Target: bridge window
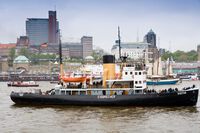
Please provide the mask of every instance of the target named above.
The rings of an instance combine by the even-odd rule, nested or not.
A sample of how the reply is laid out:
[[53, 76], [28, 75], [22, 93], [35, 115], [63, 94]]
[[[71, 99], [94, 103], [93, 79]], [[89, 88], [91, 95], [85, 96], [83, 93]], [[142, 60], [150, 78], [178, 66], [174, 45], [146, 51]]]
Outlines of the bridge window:
[[137, 75], [137, 72], [135, 72], [135, 75]]
[[61, 92], [61, 95], [65, 95], [65, 91], [63, 89]]

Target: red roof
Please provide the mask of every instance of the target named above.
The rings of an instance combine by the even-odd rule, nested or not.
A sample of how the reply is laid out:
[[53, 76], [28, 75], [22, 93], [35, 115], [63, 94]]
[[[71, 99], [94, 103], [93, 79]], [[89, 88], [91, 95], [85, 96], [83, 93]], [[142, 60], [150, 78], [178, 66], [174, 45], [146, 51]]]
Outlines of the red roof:
[[15, 48], [16, 47], [16, 43], [11, 43], [7, 44], [0, 44], [0, 48]]

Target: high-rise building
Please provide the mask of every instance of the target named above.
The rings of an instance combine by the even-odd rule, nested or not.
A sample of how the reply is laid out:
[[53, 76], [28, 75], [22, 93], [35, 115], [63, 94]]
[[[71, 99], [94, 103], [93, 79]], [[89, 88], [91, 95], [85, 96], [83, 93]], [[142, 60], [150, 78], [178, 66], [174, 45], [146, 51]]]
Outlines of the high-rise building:
[[91, 55], [93, 50], [93, 38], [89, 36], [84, 36], [81, 38], [81, 42], [83, 49], [83, 59], [86, 57]]
[[28, 47], [29, 45], [29, 38], [26, 36], [19, 36], [21, 37], [17, 38], [17, 41], [16, 46], [19, 47]]
[[48, 19], [38, 18], [28, 18], [26, 21], [26, 36], [28, 36], [30, 44], [30, 46], [38, 46], [44, 43], [47, 43], [48, 41], [48, 30], [49, 32], [48, 27]]
[[59, 24], [56, 18], [56, 11], [49, 11], [49, 18], [28, 18], [26, 22], [26, 35], [29, 39], [30, 43], [30, 46], [40, 46], [41, 44], [48, 43], [50, 45], [56, 45], [58, 44], [59, 36]]
[[[63, 55], [67, 55], [65, 56], [66, 58], [68, 54], [68, 57], [73, 58], [82, 58], [83, 53], [83, 49], [82, 45], [78, 42], [75, 43], [74, 41], [74, 43], [70, 42], [66, 43], [63, 43], [62, 46], [62, 50], [64, 50], [66, 51], [63, 51]], [[70, 53], [65, 53], [65, 52], [69, 52]]]
[[156, 48], [156, 35], [153, 31], [152, 28], [144, 37], [144, 42], [146, 43], [150, 43], [152, 48]]
[[197, 48], [198, 57], [198, 61], [200, 61], [200, 45], [198, 45]]
[[148, 50], [148, 54], [149, 52], [148, 57], [150, 60], [151, 58], [150, 62], [153, 61], [153, 62], [158, 59], [160, 55], [159, 54], [159, 50], [157, 49], [156, 42], [156, 35], [153, 31], [152, 28], [144, 37], [144, 42], [145, 42], [150, 44]]
[[49, 44], [57, 44], [58, 42], [58, 36], [59, 30], [58, 32], [59, 27], [58, 26], [58, 22], [56, 18], [56, 11], [49, 11], [49, 25], [47, 26], [49, 26], [48, 41]]

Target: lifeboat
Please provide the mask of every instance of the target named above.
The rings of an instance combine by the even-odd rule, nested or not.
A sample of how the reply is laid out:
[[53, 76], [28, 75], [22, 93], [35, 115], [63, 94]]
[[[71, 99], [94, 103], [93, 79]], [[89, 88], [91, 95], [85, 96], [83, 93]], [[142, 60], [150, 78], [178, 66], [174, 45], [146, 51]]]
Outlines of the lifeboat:
[[85, 77], [62, 77], [62, 80], [65, 82], [82, 82], [86, 81], [87, 78]]

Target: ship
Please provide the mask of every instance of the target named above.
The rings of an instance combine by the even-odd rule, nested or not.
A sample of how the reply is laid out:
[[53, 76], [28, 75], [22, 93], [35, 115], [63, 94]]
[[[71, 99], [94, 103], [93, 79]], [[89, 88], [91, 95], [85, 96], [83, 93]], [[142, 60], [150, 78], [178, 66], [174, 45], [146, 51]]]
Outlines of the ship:
[[7, 86], [10, 87], [39, 87], [39, 83], [38, 85], [35, 81], [12, 81], [14, 82], [11, 81], [7, 83]]
[[155, 61], [149, 66], [148, 71], [147, 85], [169, 85], [178, 83], [181, 80], [178, 78], [176, 78], [174, 74], [173, 75], [172, 66], [172, 58], [171, 58], [166, 61], [166, 67], [165, 65], [166, 70], [165, 75], [163, 74], [161, 58], [160, 56], [157, 60], [156, 58]]
[[168, 85], [173, 84], [171, 85], [175, 84], [181, 80], [177, 78], [170, 78], [159, 76], [152, 76], [152, 77], [147, 79], [147, 85]]
[[[164, 89], [159, 92], [153, 89], [148, 89], [146, 82], [146, 76], [147, 74], [144, 63], [131, 63], [127, 62], [125, 56], [120, 56], [121, 61], [120, 68], [120, 75], [116, 78], [115, 69], [116, 63], [114, 55], [103, 55], [103, 74], [102, 81], [97, 82], [93, 82], [92, 79], [88, 81], [88, 80], [81, 81], [79, 83], [72, 81], [65, 81], [61, 80], [66, 78], [63, 77], [62, 63], [61, 40], [59, 44], [60, 58], [60, 74], [61, 72], [60, 84], [55, 86], [54, 88], [47, 91], [43, 92], [39, 89], [35, 90], [35, 92], [11, 92], [10, 97], [12, 101], [16, 104], [23, 105], [61, 105], [90, 106], [192, 106], [196, 105], [198, 98], [199, 89], [194, 86], [185, 88], [170, 88], [167, 90]], [[119, 43], [119, 49], [120, 47], [120, 36], [118, 31]]]

